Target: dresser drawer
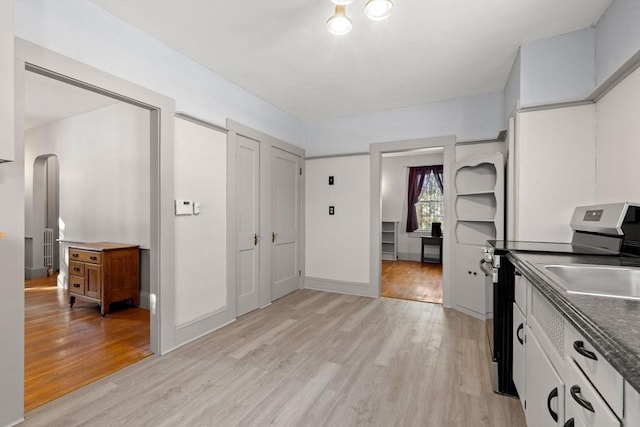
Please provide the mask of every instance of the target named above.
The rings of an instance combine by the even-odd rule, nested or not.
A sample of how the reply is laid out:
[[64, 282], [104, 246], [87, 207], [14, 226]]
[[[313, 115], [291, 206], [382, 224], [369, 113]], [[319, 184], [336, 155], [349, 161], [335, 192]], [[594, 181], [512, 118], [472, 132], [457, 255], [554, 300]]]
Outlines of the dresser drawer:
[[100, 252], [89, 251], [73, 248], [69, 248], [69, 257], [70, 261], [78, 261], [91, 263], [96, 264], [101, 264], [101, 256], [102, 256]]
[[567, 357], [566, 364], [565, 404], [569, 412], [575, 414], [576, 418], [579, 418], [585, 426], [592, 427], [620, 427], [621, 423], [586, 377], [582, 373], [571, 357]]
[[601, 355], [597, 350], [581, 336], [573, 326], [565, 322], [565, 347], [568, 355], [582, 370], [586, 376], [599, 392], [618, 417], [622, 418], [623, 414], [623, 398], [624, 382], [622, 377]]
[[85, 277], [85, 264], [80, 262], [69, 261], [69, 274], [74, 276]]
[[73, 276], [69, 276], [69, 292], [76, 294], [84, 295], [85, 293], [85, 279], [82, 277]]

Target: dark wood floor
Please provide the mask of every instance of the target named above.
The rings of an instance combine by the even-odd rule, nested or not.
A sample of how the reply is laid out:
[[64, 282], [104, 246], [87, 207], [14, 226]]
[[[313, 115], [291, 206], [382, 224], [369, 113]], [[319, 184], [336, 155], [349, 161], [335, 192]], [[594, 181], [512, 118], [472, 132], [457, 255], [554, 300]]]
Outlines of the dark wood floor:
[[150, 348], [149, 312], [145, 309], [124, 307], [116, 310], [102, 318], [97, 304], [77, 300], [73, 308], [69, 309], [67, 291], [56, 287], [56, 276], [45, 279], [30, 280], [25, 283], [25, 412], [126, 367], [152, 354]]
[[436, 303], [442, 303], [442, 264], [425, 264], [413, 261], [388, 261], [382, 260], [382, 296], [386, 297], [416, 301]]

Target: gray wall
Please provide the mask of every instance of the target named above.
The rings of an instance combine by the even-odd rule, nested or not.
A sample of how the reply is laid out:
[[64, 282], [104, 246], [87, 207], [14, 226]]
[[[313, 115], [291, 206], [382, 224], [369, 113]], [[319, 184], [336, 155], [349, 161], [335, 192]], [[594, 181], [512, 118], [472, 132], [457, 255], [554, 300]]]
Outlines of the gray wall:
[[595, 47], [596, 51], [596, 84], [600, 84], [622, 65], [627, 60], [640, 50], [640, 0], [614, 0], [596, 25]]

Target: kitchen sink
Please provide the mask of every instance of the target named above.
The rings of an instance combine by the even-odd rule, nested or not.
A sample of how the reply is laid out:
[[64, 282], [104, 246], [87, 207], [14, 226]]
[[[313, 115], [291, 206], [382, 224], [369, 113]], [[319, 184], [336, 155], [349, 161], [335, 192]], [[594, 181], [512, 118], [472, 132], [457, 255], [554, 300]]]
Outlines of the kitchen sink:
[[570, 264], [572, 265], [542, 264], [544, 271], [559, 286], [569, 293], [640, 300], [640, 268], [593, 265]]

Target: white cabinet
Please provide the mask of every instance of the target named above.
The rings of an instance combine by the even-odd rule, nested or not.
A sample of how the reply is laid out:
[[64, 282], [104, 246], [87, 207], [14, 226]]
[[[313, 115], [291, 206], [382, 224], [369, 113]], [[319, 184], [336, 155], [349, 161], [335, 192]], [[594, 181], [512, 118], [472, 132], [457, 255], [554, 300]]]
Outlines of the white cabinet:
[[384, 221], [381, 224], [381, 255], [382, 259], [387, 260], [396, 261], [398, 258], [398, 222]]
[[624, 426], [640, 426], [640, 394], [627, 383], [625, 381], [624, 396]]
[[13, 161], [15, 157], [14, 124], [14, 10], [14, 1], [0, 1], [0, 163], [7, 161]]
[[525, 326], [526, 324], [524, 315], [519, 308], [514, 302], [513, 307], [513, 379], [516, 389], [518, 392], [523, 409], [525, 409], [526, 393], [526, 364], [525, 335]]
[[526, 415], [527, 425], [531, 427], [558, 426], [564, 426], [564, 383], [556, 371], [550, 360], [546, 355], [532, 330], [527, 328], [526, 334], [527, 338], [526, 349]]
[[580, 419], [585, 426], [592, 427], [620, 427], [620, 422], [613, 412], [609, 408], [598, 392], [589, 381], [571, 358], [567, 359], [565, 374], [566, 384], [566, 394], [565, 398], [566, 406], [570, 407], [575, 419]]
[[481, 247], [485, 246], [487, 240], [503, 239], [504, 231], [504, 157], [501, 152], [472, 158], [453, 164], [451, 176], [454, 192], [454, 222], [453, 226], [454, 246], [455, 305], [463, 311], [484, 319], [493, 309], [488, 307], [486, 282], [484, 274], [479, 268], [479, 261], [482, 257]]

